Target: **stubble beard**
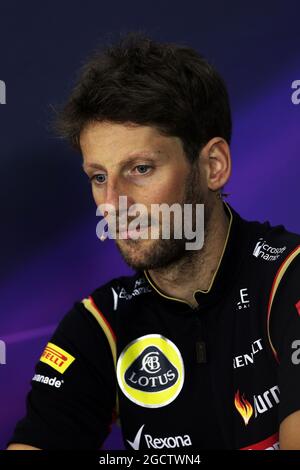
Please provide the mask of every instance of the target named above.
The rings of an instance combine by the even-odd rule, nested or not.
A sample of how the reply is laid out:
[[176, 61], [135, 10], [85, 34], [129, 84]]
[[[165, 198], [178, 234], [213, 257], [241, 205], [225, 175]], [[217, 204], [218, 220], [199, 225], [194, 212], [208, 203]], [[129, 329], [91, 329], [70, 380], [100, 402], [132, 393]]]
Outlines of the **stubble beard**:
[[[130, 239], [124, 240], [116, 239], [116, 245], [127, 265], [136, 270], [155, 270], [168, 269], [177, 264], [185, 264], [193, 261], [193, 258], [199, 254], [199, 250], [186, 250], [186, 243], [192, 241], [186, 239], [184, 236], [180, 239], [172, 238], [172, 222], [171, 225], [171, 239], [166, 239], [160, 238], [156, 240], [152, 239], [147, 239], [143, 240], [139, 239], [135, 240]], [[193, 204], [193, 231], [195, 228], [195, 204], [203, 204], [204, 200], [198, 167], [192, 165], [191, 170], [186, 178], [184, 195], [182, 202], [178, 201], [183, 209], [183, 204]], [[211, 209], [209, 205], [205, 203], [204, 210], [204, 239], [211, 215]]]

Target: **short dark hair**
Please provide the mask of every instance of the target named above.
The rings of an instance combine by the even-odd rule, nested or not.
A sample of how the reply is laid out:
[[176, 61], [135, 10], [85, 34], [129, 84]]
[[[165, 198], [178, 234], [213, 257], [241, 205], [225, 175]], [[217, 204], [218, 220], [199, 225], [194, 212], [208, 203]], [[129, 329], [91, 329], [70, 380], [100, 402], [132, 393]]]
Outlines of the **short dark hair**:
[[72, 91], [68, 100], [57, 113], [54, 123], [57, 135], [68, 140], [72, 147], [80, 150], [80, 133], [88, 123], [96, 121], [109, 121], [117, 123], [130, 123], [153, 126], [164, 135], [180, 137], [184, 150], [189, 160], [194, 161], [202, 147], [212, 138], [218, 136], [224, 138], [230, 145], [232, 126], [229, 99], [225, 83], [213, 66], [193, 49], [187, 46], [170, 43], [160, 43], [151, 39], [141, 32], [130, 32], [118, 39], [116, 43], [97, 50], [82, 67], [79, 78]]

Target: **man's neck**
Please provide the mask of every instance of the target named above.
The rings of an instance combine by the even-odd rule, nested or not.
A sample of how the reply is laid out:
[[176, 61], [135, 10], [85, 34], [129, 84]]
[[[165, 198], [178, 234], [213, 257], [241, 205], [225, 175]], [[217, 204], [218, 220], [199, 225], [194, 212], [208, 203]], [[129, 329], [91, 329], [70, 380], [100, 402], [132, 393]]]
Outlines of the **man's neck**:
[[193, 295], [196, 290], [207, 291], [210, 287], [215, 274], [218, 268], [223, 253], [229, 230], [229, 219], [224, 209], [223, 204], [219, 204], [214, 210], [205, 231], [205, 237], [203, 249], [188, 255], [177, 263], [165, 268], [149, 270], [149, 274], [160, 290], [161, 290], [167, 295], [188, 302], [194, 307], [198, 305]]

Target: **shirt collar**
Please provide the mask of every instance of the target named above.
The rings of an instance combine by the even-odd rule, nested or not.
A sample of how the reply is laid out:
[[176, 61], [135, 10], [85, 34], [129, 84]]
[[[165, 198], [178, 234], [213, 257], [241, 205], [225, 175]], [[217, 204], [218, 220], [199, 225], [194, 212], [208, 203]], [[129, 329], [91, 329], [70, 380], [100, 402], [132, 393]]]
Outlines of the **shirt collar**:
[[[246, 221], [242, 219], [239, 215], [228, 203], [224, 201], [224, 208], [229, 217], [229, 224], [227, 236], [224, 246], [223, 252], [216, 271], [213, 277], [208, 291], [196, 290], [194, 296], [198, 303], [197, 309], [201, 309], [216, 303], [227, 295], [234, 285], [244, 256], [247, 251], [249, 240], [249, 231]], [[144, 270], [144, 276], [153, 289], [155, 295], [157, 295], [165, 302], [172, 302], [174, 307], [180, 310], [185, 309], [195, 309], [190, 303], [182, 299], [170, 296], [165, 293], [155, 284], [147, 270]]]

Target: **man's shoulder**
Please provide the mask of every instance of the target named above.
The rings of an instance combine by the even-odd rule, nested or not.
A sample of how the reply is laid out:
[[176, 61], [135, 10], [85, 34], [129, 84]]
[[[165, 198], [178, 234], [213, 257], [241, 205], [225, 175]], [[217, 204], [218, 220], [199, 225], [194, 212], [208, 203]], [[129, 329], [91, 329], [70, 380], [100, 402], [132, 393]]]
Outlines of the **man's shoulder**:
[[137, 290], [141, 287], [147, 285], [147, 281], [143, 272], [141, 270], [130, 275], [126, 275], [117, 277], [112, 279], [96, 288], [90, 293], [90, 297], [92, 297], [96, 303], [99, 301], [101, 302], [106, 298], [110, 299], [110, 304], [113, 308], [114, 300], [117, 296], [121, 298], [129, 298], [137, 294]]
[[275, 240], [283, 240], [300, 241], [300, 233], [298, 233], [288, 230], [284, 224], [273, 224], [268, 220], [262, 221], [257, 219], [253, 219], [245, 218], [238, 213], [234, 211], [236, 216], [240, 218], [246, 226], [250, 229], [252, 233], [259, 235], [264, 235], [269, 237]]
[[253, 220], [248, 220], [242, 219], [248, 233], [250, 240], [250, 250], [252, 255], [259, 260], [272, 261], [274, 266], [278, 264], [280, 265], [283, 260], [300, 247], [300, 234], [289, 230], [282, 224], [273, 225], [268, 220], [264, 222]]
[[97, 318], [102, 318], [106, 321], [113, 327], [117, 319], [117, 315], [129, 302], [132, 307], [135, 302], [135, 300], [147, 294], [152, 290], [142, 270], [134, 273], [135, 274], [124, 276], [120, 276], [112, 279], [94, 290], [86, 297], [82, 301], [83, 305]]

